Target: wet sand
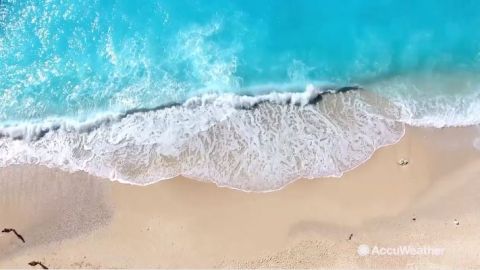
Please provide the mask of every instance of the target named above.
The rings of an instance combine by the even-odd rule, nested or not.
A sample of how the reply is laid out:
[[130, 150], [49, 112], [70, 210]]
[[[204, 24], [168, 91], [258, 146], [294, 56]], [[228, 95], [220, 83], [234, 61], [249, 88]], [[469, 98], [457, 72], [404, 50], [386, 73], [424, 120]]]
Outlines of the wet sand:
[[[0, 228], [15, 228], [25, 239], [25, 244], [11, 233], [0, 233], [0, 268], [25, 268], [30, 261], [40, 261], [52, 268], [206, 268], [219, 267], [257, 268], [262, 267], [333, 268], [423, 268], [480, 267], [480, 235], [478, 231], [480, 224], [480, 152], [471, 146], [480, 133], [475, 127], [468, 128], [428, 129], [408, 128], [405, 136], [398, 144], [379, 149], [369, 161], [339, 178], [296, 181], [279, 191], [267, 193], [246, 193], [180, 177], [144, 187], [127, 185], [96, 178], [80, 172], [73, 174], [37, 166], [17, 166], [0, 169]], [[427, 246], [446, 250], [442, 256], [358, 256], [357, 249], [360, 244], [383, 247], [396, 247], [402, 245]], [[397, 163], [402, 159], [409, 161], [405, 167]]]

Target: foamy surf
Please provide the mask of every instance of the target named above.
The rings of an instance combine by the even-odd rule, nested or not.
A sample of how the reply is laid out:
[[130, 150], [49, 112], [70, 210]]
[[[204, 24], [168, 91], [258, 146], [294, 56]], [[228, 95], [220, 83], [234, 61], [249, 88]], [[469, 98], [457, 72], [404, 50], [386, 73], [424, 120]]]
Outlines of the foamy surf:
[[[479, 99], [469, 99], [465, 96], [454, 99], [442, 96], [414, 102], [410, 99], [402, 99], [398, 96], [388, 99], [379, 95], [378, 91], [353, 87], [314, 86], [310, 84], [301, 92], [274, 92], [262, 95], [248, 96], [229, 93], [221, 94], [206, 94], [188, 99], [184, 103], [167, 105], [155, 108], [129, 110], [122, 113], [104, 113], [90, 120], [80, 122], [74, 119], [51, 118], [39, 123], [21, 123], [0, 128], [0, 167], [18, 164], [35, 164], [71, 171], [85, 171], [93, 175], [130, 184], [145, 185], [182, 175], [203, 181], [211, 181], [221, 186], [248, 191], [268, 191], [280, 189], [292, 181], [302, 178], [337, 177], [367, 161], [378, 148], [399, 142], [405, 132], [405, 124], [429, 127], [462, 126], [475, 125], [480, 121]], [[479, 148], [477, 140], [472, 145]]]
[[377, 148], [397, 142], [402, 136], [404, 131], [403, 124], [395, 121], [396, 110], [388, 107], [388, 102], [363, 91], [349, 91], [323, 95], [309, 87], [304, 93], [276, 93], [258, 97], [232, 96], [207, 96], [190, 100], [181, 105], [134, 113], [103, 122], [90, 129], [79, 129], [66, 125], [44, 132], [41, 137], [29, 135], [30, 140], [4, 136], [0, 141], [0, 167], [15, 164], [38, 164], [70, 171], [82, 170], [94, 175], [131, 184], [145, 185], [182, 175], [205, 181], [211, 181], [219, 185], [249, 191], [261, 191], [276, 190], [299, 178], [313, 178], [325, 176], [338, 176], [366, 161]]
[[443, 128], [444, 127], [459, 127], [472, 126], [480, 124], [480, 78], [476, 72], [451, 72], [447, 73], [441, 72], [435, 73], [429, 72], [419, 73], [393, 77], [369, 83], [365, 87], [387, 99], [400, 109], [400, 114], [398, 120], [411, 126]]

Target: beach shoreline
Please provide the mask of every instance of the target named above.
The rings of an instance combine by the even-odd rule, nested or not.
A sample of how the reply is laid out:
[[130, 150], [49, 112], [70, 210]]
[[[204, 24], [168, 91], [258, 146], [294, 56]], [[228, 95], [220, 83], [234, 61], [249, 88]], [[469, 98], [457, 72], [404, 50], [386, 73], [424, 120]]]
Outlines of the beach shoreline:
[[[476, 231], [480, 222], [480, 215], [475, 209], [480, 200], [476, 192], [480, 186], [480, 152], [472, 146], [479, 134], [477, 127], [435, 129], [407, 127], [405, 136], [396, 144], [378, 149], [370, 160], [340, 177], [314, 180], [298, 180], [277, 191], [265, 193], [242, 192], [180, 177], [146, 186], [134, 186], [97, 178], [81, 172], [69, 173], [37, 166], [16, 166], [0, 169], [0, 228], [13, 227], [26, 238], [23, 244], [11, 234], [0, 233], [0, 268], [26, 268], [29, 261], [38, 260], [53, 268], [276, 268], [401, 268], [418, 267], [427, 268], [480, 267], [480, 257], [476, 244], [480, 239]], [[373, 247], [426, 246], [445, 249], [441, 256], [359, 256], [356, 249], [363, 244]], [[402, 167], [397, 163], [402, 159], [409, 162]]]

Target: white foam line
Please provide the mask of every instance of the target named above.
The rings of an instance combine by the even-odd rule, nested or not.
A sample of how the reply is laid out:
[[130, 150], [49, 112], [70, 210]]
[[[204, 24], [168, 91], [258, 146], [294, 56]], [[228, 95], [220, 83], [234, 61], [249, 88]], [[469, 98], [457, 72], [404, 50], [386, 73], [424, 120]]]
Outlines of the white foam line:
[[368, 162], [378, 150], [386, 147], [394, 145], [398, 143], [404, 138], [406, 131], [405, 123], [403, 125], [403, 129], [402, 133], [397, 140], [391, 143], [382, 145], [373, 150], [369, 156], [362, 162], [352, 167], [341, 172], [340, 175], [332, 175], [310, 176], [299, 176], [293, 179], [284, 185], [278, 188], [266, 190], [250, 190], [242, 189], [226, 185], [222, 185], [214, 181], [207, 179], [202, 179], [192, 175], [184, 174], [179, 174], [175, 176], [166, 178], [162, 178], [156, 181], [149, 183], [142, 184], [140, 183], [136, 183], [116, 177], [107, 179], [107, 180], [114, 181], [118, 182], [122, 184], [126, 184], [136, 186], [148, 186], [163, 181], [167, 181], [174, 180], [178, 177], [185, 177], [196, 181], [210, 183], [216, 184], [215, 185], [220, 188], [226, 188], [249, 193], [268, 193], [282, 190], [291, 184], [297, 181], [302, 179], [311, 180], [318, 178], [341, 178], [344, 174], [354, 170], [359, 167]]
[[[158, 177], [150, 181], [148, 176], [141, 182], [134, 182], [135, 180], [125, 178], [121, 171], [110, 165], [92, 166], [88, 168], [77, 164], [73, 161], [71, 165], [63, 165], [59, 160], [64, 157], [51, 157], [37, 163], [51, 168], [59, 168], [70, 172], [83, 171], [104, 178], [126, 184], [144, 186], [182, 176], [204, 182], [213, 182], [219, 187], [226, 187], [247, 192], [268, 192], [277, 191], [300, 179], [309, 179], [329, 177], [338, 178], [362, 165], [368, 161], [378, 149], [398, 143], [405, 135], [405, 124], [412, 125], [413, 119], [407, 120], [403, 114], [402, 119], [384, 118], [401, 125], [401, 134], [391, 134], [396, 136], [388, 140], [373, 142], [373, 149], [368, 148], [364, 153], [366, 157], [353, 156], [351, 166], [347, 168], [337, 167], [339, 172], [328, 175], [319, 175], [314, 173], [306, 176], [304, 170], [296, 171], [300, 173], [293, 177], [287, 176], [284, 183], [280, 180], [277, 187], [265, 190], [261, 185], [251, 189], [245, 189], [234, 187], [240, 183], [225, 184], [215, 179], [207, 179], [184, 172], [176, 174], [165, 173], [166, 177]], [[193, 97], [187, 100], [182, 105], [160, 109], [132, 111], [132, 114], [142, 114], [142, 112], [154, 112], [151, 117], [158, 117], [156, 110], [176, 110], [177, 112], [168, 117], [180, 116], [185, 110], [203, 108], [214, 108], [213, 113], [223, 112], [231, 110], [252, 108], [261, 103], [267, 103], [296, 106], [304, 106], [310, 103], [325, 93], [335, 93], [335, 90], [319, 88], [309, 84], [303, 92], [273, 92], [268, 94], [253, 96], [246, 96], [231, 94], [206, 94], [199, 97]], [[113, 128], [123, 127], [132, 128], [139, 127], [132, 117], [126, 123], [114, 126], [124, 118], [128, 118], [129, 114], [122, 113], [101, 114], [88, 121], [81, 122], [70, 119], [61, 118], [57, 119], [52, 118], [36, 124], [21, 123], [17, 125], [0, 128], [0, 139], [7, 140], [14, 138], [22, 138], [27, 142], [36, 138], [43, 133], [53, 130], [65, 131], [71, 133], [87, 133], [104, 125], [114, 124]], [[12, 163], [3, 161], [4, 164], [26, 164], [29, 159], [15, 158]], [[196, 127], [196, 132], [202, 132], [210, 127], [208, 125], [204, 127]], [[480, 139], [473, 141], [473, 146], [480, 149]], [[165, 135], [175, 139], [175, 133]], [[215, 117], [216, 121], [223, 121], [221, 117]], [[59, 151], [61, 155], [72, 153]], [[336, 170], [325, 169], [327, 173]], [[226, 108], [229, 110], [216, 110], [219, 108]], [[188, 121], [196, 121], [194, 118]], [[317, 174], [322, 172], [318, 169]], [[31, 155], [34, 159], [38, 157]], [[185, 128], [190, 127], [186, 124]]]
[[[189, 98], [181, 105], [190, 108], [207, 105], [226, 106], [237, 109], [248, 109], [264, 102], [269, 102], [277, 104], [290, 104], [299, 106], [303, 106], [308, 104], [323, 94], [328, 93], [334, 93], [335, 89], [324, 89], [309, 83], [304, 92], [272, 92], [268, 94], [253, 96], [239, 95], [231, 93], [219, 94], [205, 94], [201, 96]], [[118, 121], [126, 114], [121, 112], [99, 113], [91, 119], [81, 122], [72, 118], [48, 118], [36, 123], [21, 122], [8, 126], [0, 127], [0, 137], [6, 137], [29, 140], [29, 141], [37, 139], [41, 134], [58, 129], [69, 131], [85, 132], [98, 127], [106, 123]]]

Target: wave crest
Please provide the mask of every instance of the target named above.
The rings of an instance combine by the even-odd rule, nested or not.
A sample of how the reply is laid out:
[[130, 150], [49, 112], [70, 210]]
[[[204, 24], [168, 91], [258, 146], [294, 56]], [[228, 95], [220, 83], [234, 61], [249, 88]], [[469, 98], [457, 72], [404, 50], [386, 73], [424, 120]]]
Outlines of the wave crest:
[[182, 105], [128, 114], [113, 120], [104, 122], [85, 133], [71, 128], [58, 128], [36, 140], [15, 140], [11, 137], [3, 137], [0, 141], [0, 167], [15, 164], [39, 164], [71, 171], [83, 170], [91, 174], [133, 184], [144, 185], [181, 175], [214, 182], [218, 185], [250, 191], [263, 191], [279, 189], [297, 178], [311, 178], [325, 176], [339, 176], [367, 160], [378, 147], [394, 143], [402, 137], [404, 130], [403, 124], [393, 120], [399, 112], [382, 99], [365, 91], [348, 91], [324, 96], [319, 100], [320, 92], [310, 88], [304, 93], [270, 94], [254, 98], [231, 95], [206, 96], [202, 99], [193, 99]]

